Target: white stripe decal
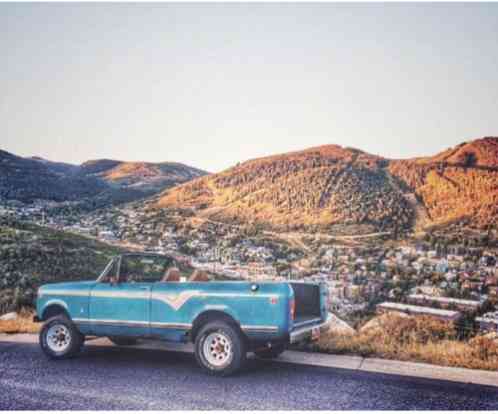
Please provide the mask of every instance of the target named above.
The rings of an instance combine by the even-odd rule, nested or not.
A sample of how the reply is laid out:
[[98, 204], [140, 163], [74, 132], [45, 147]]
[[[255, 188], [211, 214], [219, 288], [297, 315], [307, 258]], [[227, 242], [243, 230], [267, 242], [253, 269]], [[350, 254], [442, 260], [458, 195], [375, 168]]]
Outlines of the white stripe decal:
[[153, 322], [149, 325], [153, 328], [161, 328], [180, 329], [190, 329], [192, 326], [192, 324], [184, 323], [167, 323], [157, 322]]
[[312, 319], [301, 321], [303, 322], [294, 323], [293, 326], [295, 328], [300, 326], [314, 323], [322, 321], [322, 319], [320, 318], [314, 318], [316, 319]]
[[278, 328], [277, 326], [257, 325], [242, 325], [241, 328], [242, 330], [252, 332], [278, 332]]
[[39, 292], [39, 297], [46, 296], [46, 295], [50, 296], [54, 295], [73, 296], [88, 296], [90, 292], [86, 291], [66, 290], [43, 290]]
[[95, 319], [73, 318], [73, 321], [78, 324], [83, 324], [87, 323], [89, 324], [112, 325], [121, 325], [141, 327], [165, 328], [176, 329], [190, 329], [192, 325], [188, 323], [176, 323], [154, 322], [150, 323], [146, 321], [119, 320], [101, 319]]
[[[95, 319], [73, 318], [73, 321], [78, 324], [82, 324], [86, 323], [90, 324], [109, 325], [122, 325], [140, 327], [164, 328], [175, 329], [183, 329], [187, 330], [191, 328], [193, 324], [185, 323], [177, 323], [155, 322], [151, 322], [150, 324], [146, 321], [119, 320], [101, 319]], [[258, 325], [242, 325], [240, 329], [250, 332], [278, 332], [278, 326]]]
[[158, 300], [172, 307], [176, 312], [189, 300], [194, 297], [202, 296], [202, 293], [199, 291], [184, 291], [179, 294], [175, 295], [176, 294], [169, 294], [158, 292], [153, 292], [151, 298], [151, 299]]
[[146, 290], [135, 291], [131, 290], [127, 291], [108, 291], [92, 290], [91, 295], [92, 297], [113, 298], [136, 299], [148, 299], [150, 296], [150, 291]]
[[[251, 294], [235, 293], [220, 293], [204, 292], [197, 290], [183, 291], [178, 294], [168, 293], [157, 291], [109, 291], [91, 290], [91, 297], [110, 298], [135, 299], [146, 299], [150, 298], [154, 300], [158, 300], [170, 306], [177, 312], [186, 302], [195, 297], [223, 297], [227, 298], [250, 297], [265, 298], [276, 297], [276, 295]], [[44, 295], [81, 296], [89, 296], [89, 291], [60, 290], [47, 291], [42, 293]]]
[[147, 321], [143, 321], [121, 320], [99, 319], [89, 319], [77, 318], [73, 318], [72, 320], [77, 323], [81, 323], [102, 324], [114, 324], [118, 325], [123, 324], [133, 326], [148, 326], [148, 322]]

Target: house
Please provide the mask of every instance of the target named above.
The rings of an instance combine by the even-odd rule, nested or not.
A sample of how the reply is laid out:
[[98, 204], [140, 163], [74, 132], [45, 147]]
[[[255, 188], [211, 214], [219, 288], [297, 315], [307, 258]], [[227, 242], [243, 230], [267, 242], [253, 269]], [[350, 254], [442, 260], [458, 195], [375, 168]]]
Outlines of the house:
[[489, 296], [491, 296], [495, 298], [498, 297], [498, 285], [489, 285], [488, 288], [488, 292]]
[[461, 318], [461, 313], [457, 311], [446, 310], [420, 306], [405, 304], [390, 302], [384, 302], [376, 306], [377, 313], [381, 314], [391, 312], [402, 312], [411, 315], [420, 315], [433, 317], [433, 318], [451, 322], [454, 322]]
[[448, 270], [448, 261], [444, 259], [441, 259], [436, 265], [436, 272], [441, 273], [446, 273]]
[[481, 302], [472, 300], [468, 300], [446, 297], [438, 297], [420, 294], [412, 294], [408, 296], [408, 301], [413, 304], [417, 305], [426, 306], [435, 303], [441, 307], [441, 308], [446, 309], [453, 307], [460, 311], [469, 311], [473, 312], [478, 311], [482, 304]]
[[411, 290], [415, 293], [431, 296], [433, 297], [442, 295], [441, 294], [441, 290], [439, 287], [431, 285], [426, 279], [425, 285], [421, 285], [414, 288]]
[[476, 318], [475, 321], [480, 324], [479, 325], [479, 329], [482, 331], [493, 332], [498, 332], [498, 311], [493, 311], [495, 312], [489, 312], [480, 317]]

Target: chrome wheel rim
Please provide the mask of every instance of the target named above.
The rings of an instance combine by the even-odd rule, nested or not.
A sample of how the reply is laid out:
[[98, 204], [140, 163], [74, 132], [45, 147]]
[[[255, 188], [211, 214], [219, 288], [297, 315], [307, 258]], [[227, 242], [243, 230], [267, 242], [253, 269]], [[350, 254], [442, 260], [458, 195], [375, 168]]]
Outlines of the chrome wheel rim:
[[217, 332], [213, 332], [207, 336], [204, 342], [203, 347], [203, 353], [207, 361], [212, 365], [216, 367], [223, 367], [229, 364], [233, 357], [233, 350], [232, 343], [229, 337], [223, 333]]
[[46, 336], [47, 345], [52, 351], [57, 352], [62, 352], [66, 351], [69, 347], [71, 342], [71, 335], [68, 328], [61, 324], [56, 324], [48, 329]]

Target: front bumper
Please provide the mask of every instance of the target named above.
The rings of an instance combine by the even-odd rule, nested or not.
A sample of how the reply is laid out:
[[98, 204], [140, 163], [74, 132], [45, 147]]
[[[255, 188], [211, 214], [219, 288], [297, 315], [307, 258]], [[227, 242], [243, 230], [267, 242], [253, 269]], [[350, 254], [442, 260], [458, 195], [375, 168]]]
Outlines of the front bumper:
[[310, 340], [312, 337], [312, 332], [316, 329], [320, 329], [320, 332], [327, 330], [332, 322], [332, 315], [328, 312], [326, 320], [315, 324], [310, 325], [300, 328], [298, 328], [290, 332], [290, 338], [289, 342], [292, 344], [293, 343]]

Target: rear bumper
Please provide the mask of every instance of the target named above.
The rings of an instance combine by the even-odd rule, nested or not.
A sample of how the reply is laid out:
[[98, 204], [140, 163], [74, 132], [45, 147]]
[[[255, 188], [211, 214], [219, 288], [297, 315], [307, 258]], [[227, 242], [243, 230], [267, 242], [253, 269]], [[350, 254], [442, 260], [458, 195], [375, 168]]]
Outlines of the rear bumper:
[[316, 329], [320, 329], [320, 331], [325, 331], [329, 327], [332, 322], [332, 316], [328, 312], [326, 320], [300, 328], [296, 328], [296, 329], [290, 332], [289, 337], [290, 336], [289, 340], [290, 344], [303, 341], [310, 340], [312, 336], [312, 331]]

